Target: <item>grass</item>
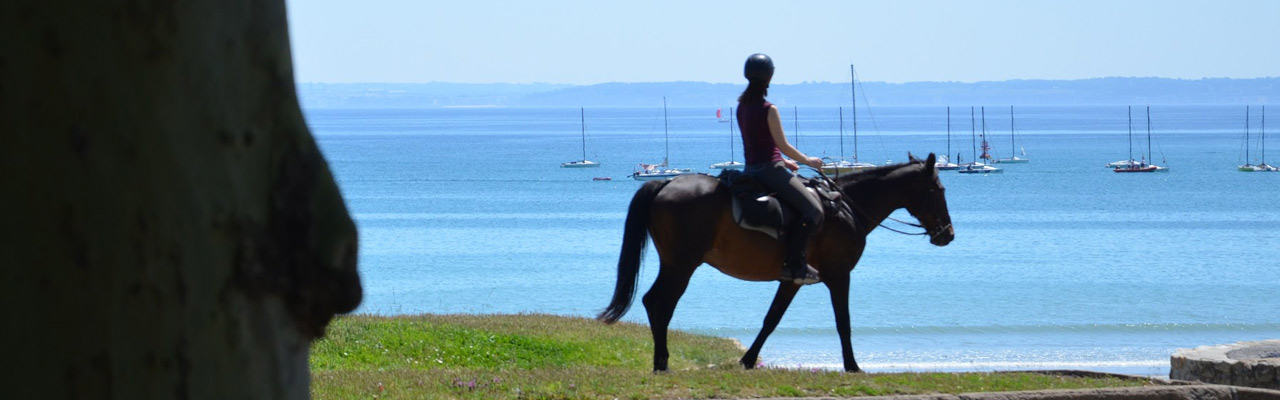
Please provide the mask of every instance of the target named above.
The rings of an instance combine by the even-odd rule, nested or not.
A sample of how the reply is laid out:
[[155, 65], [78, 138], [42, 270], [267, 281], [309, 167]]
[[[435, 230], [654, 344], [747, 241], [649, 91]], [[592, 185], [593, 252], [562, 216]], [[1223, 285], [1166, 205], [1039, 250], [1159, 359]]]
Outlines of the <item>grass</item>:
[[669, 334], [672, 373], [651, 373], [652, 342], [647, 326], [624, 323], [605, 325], [594, 320], [543, 315], [417, 315], [392, 317], [346, 316], [334, 320], [325, 338], [314, 343], [311, 350], [312, 396], [317, 399], [377, 398], [540, 399], [618, 398], [623, 399], [795, 397], [949, 393], [1136, 386], [1151, 384], [1147, 380], [1079, 377], [1032, 373], [931, 373], [853, 374], [832, 371], [765, 368], [747, 371], [736, 364], [743, 350], [732, 340], [673, 331]]

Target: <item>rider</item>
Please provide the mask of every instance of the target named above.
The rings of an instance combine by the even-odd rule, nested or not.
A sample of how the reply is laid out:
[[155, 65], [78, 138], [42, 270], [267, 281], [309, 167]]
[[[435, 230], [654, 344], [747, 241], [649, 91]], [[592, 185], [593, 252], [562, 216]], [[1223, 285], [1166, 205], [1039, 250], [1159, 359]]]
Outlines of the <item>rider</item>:
[[[799, 211], [801, 217], [791, 222], [780, 237], [786, 248], [780, 281], [805, 285], [819, 282], [818, 271], [807, 264], [805, 254], [809, 239], [817, 231], [822, 217], [821, 205], [816, 195], [805, 188], [800, 179], [793, 174], [799, 167], [796, 161], [815, 168], [820, 168], [822, 164], [820, 159], [804, 155], [789, 143], [782, 128], [780, 114], [776, 106], [766, 100], [767, 90], [774, 71], [772, 60], [765, 54], [757, 53], [748, 57], [743, 71], [749, 84], [739, 98], [739, 105], [736, 114], [744, 145], [745, 172], [755, 177], [770, 189], [776, 192], [779, 199]], [[782, 154], [787, 155], [791, 160], [782, 159]]]

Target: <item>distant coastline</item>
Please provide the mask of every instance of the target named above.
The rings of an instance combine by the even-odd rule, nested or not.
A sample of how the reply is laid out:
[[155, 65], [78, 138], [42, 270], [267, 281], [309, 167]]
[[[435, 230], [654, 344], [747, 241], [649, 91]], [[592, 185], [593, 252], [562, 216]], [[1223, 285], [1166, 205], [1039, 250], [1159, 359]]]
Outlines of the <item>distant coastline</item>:
[[[673, 107], [725, 107], [733, 105], [744, 85], [721, 83], [691, 82], [613, 83], [578, 85], [536, 83], [524, 84], [411, 83], [300, 83], [296, 84], [303, 108], [416, 108], [471, 107], [642, 107], [659, 105], [663, 96]], [[859, 83], [859, 105], [910, 106], [987, 104], [1042, 105], [1102, 105], [1125, 104], [1182, 105], [1264, 104], [1280, 101], [1280, 77], [1245, 79], [1211, 78], [1200, 79], [1140, 78], [1111, 77], [1076, 80], [1018, 80], [964, 83], [960, 82], [922, 82], [892, 83], [869, 81]], [[849, 82], [808, 82], [797, 84], [777, 84], [770, 88], [770, 101], [783, 106], [824, 106], [847, 105], [850, 101]]]

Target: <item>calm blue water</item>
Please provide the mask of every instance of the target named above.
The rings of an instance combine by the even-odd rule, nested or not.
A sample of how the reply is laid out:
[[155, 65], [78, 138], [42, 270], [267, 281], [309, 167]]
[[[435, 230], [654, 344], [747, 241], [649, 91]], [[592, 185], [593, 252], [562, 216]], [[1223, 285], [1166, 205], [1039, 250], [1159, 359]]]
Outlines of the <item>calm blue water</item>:
[[[1125, 106], [1105, 107], [1017, 107], [1017, 143], [1033, 161], [991, 176], [942, 175], [957, 236], [950, 246], [934, 247], [921, 237], [876, 230], [853, 277], [853, 342], [860, 364], [870, 371], [1076, 368], [1153, 375], [1167, 375], [1169, 355], [1177, 348], [1280, 337], [1280, 173], [1246, 173], [1234, 171], [1243, 161], [1244, 107], [1153, 107], [1154, 159], [1172, 170], [1162, 174], [1115, 174], [1102, 164], [1129, 158]], [[587, 157], [604, 164], [598, 169], [560, 169], [559, 163], [582, 158], [579, 109], [307, 110], [307, 116], [360, 228], [360, 267], [367, 297], [358, 312], [385, 314], [426, 313], [545, 313], [591, 317], [604, 307], [611, 296], [625, 210], [639, 182], [626, 178], [636, 164], [660, 162], [665, 152], [661, 103], [650, 109], [587, 109]], [[676, 311], [673, 328], [735, 338], [748, 345], [760, 325], [777, 284], [737, 281], [707, 267], [698, 271]], [[767, 365], [836, 368], [841, 364], [828, 293], [819, 285], [803, 289], [761, 354]], [[870, 115], [860, 108], [858, 152], [863, 161], [904, 161], [907, 153], [947, 152], [945, 108], [875, 107]], [[670, 164], [708, 172], [707, 164], [741, 158], [737, 138], [731, 153], [729, 125], [716, 122], [713, 109], [670, 108]], [[801, 150], [815, 156], [841, 154], [836, 109], [800, 108], [798, 138], [790, 107], [784, 109], [785, 128]], [[996, 157], [1010, 156], [1009, 108], [987, 107], [987, 128]], [[968, 108], [953, 108], [951, 151], [972, 159]], [[1135, 149], [1146, 150], [1144, 109], [1135, 107]], [[657, 275], [657, 258], [651, 247], [641, 278], [641, 294]], [[646, 323], [639, 300], [625, 320]], [[853, 152], [853, 137], [846, 132], [843, 155]]]

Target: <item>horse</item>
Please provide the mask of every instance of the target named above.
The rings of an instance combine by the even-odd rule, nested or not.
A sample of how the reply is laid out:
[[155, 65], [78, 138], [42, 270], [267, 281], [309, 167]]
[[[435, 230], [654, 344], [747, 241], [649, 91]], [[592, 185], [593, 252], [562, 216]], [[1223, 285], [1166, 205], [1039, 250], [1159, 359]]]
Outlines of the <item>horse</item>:
[[[654, 343], [653, 370], [659, 372], [668, 370], [667, 329], [677, 303], [686, 289], [694, 271], [705, 263], [730, 276], [747, 281], [774, 281], [780, 278], [784, 250], [782, 242], [764, 233], [739, 227], [732, 219], [730, 191], [714, 177], [707, 175], [684, 175], [668, 181], [649, 181], [642, 185], [632, 198], [625, 221], [615, 289], [610, 303], [596, 318], [607, 324], [615, 323], [628, 311], [635, 296], [636, 282], [647, 240], [651, 236], [660, 259], [659, 272], [651, 288], [642, 298], [649, 320]], [[808, 244], [807, 262], [819, 271], [821, 281], [829, 290], [842, 350], [844, 371], [861, 372], [852, 353], [849, 308], [850, 275], [864, 251], [867, 235], [896, 210], [904, 208], [919, 222], [933, 245], [944, 246], [955, 238], [945, 199], [945, 189], [940, 182], [935, 164], [935, 155], [931, 153], [925, 161], [908, 155], [910, 162], [872, 168], [836, 177], [834, 181], [853, 213], [852, 218], [840, 219], [833, 215], [825, 215], [823, 224]], [[800, 288], [798, 284], [781, 282], [759, 333], [739, 362], [747, 369], [754, 368], [760, 351]]]

